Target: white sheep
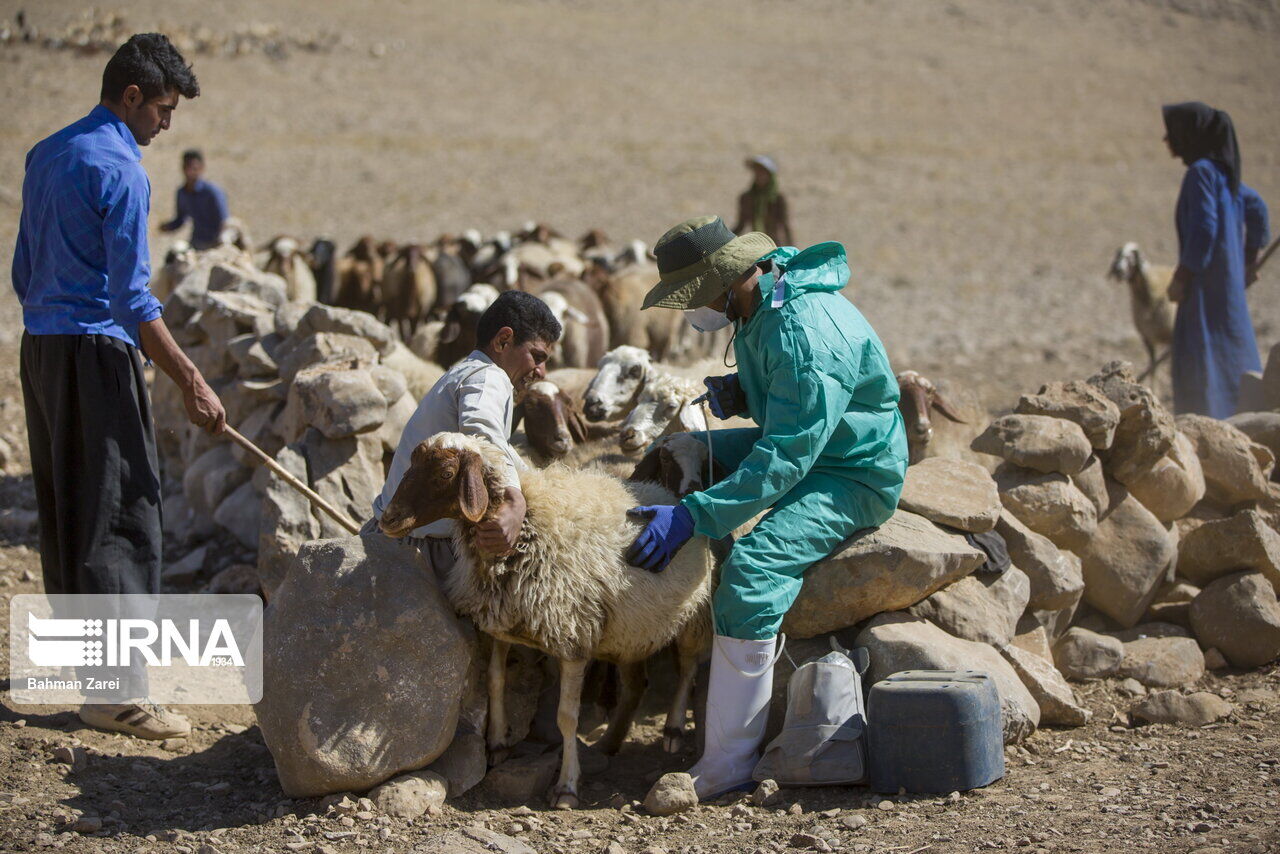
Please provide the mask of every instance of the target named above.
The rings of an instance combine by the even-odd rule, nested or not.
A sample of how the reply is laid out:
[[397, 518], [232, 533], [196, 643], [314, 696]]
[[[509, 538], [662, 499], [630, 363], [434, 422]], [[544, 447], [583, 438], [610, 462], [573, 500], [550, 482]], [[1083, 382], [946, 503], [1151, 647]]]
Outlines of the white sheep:
[[[557, 809], [577, 807], [580, 775], [577, 728], [584, 672], [593, 657], [620, 665], [624, 690], [600, 746], [607, 752], [616, 751], [627, 732], [644, 687], [643, 660], [674, 641], [679, 654], [680, 678], [667, 718], [667, 733], [682, 729], [697, 656], [709, 641], [713, 561], [706, 537], [693, 537], [661, 574], [629, 567], [622, 556], [641, 529], [626, 513], [634, 505], [672, 504], [676, 497], [658, 484], [621, 481], [596, 471], [575, 471], [559, 466], [522, 473], [520, 487], [528, 507], [515, 552], [497, 559], [477, 547], [477, 524], [494, 513], [504, 494], [502, 451], [484, 439], [446, 432], [423, 442], [414, 450], [411, 466], [381, 517], [382, 532], [395, 538], [440, 517], [456, 519], [457, 564], [445, 575], [445, 590], [454, 607], [494, 639], [488, 675], [489, 707], [488, 748], [495, 753], [509, 747], [504, 695], [506, 657], [511, 643], [534, 647], [560, 660], [561, 690], [557, 720], [563, 739], [562, 768], [550, 798]], [[675, 749], [679, 742], [669, 739], [666, 748]]]
[[[1119, 248], [1108, 273], [1111, 279], [1127, 283], [1130, 293], [1131, 308], [1134, 324], [1148, 353], [1149, 359], [1148, 367], [1139, 378], [1140, 382], [1154, 373], [1158, 365], [1169, 356], [1176, 311], [1176, 305], [1169, 299], [1168, 290], [1174, 271], [1173, 267], [1152, 265], [1148, 262], [1136, 243], [1129, 242]], [[1158, 358], [1156, 354], [1161, 347], [1164, 351]]]
[[623, 418], [632, 411], [647, 381], [662, 373], [700, 381], [706, 376], [722, 374], [726, 370], [719, 358], [702, 360], [689, 365], [677, 366], [656, 362], [646, 350], [636, 346], [622, 345], [609, 351], [600, 359], [595, 373], [582, 395], [584, 413], [588, 421], [611, 421]]
[[316, 282], [305, 253], [296, 239], [282, 235], [273, 239], [268, 246], [269, 256], [263, 267], [264, 271], [282, 276], [286, 284], [286, 297], [291, 302], [312, 303], [316, 301], [317, 291]]
[[703, 385], [694, 380], [663, 373], [659, 373], [646, 381], [632, 410], [624, 421], [618, 435], [620, 448], [627, 453], [639, 452], [660, 437], [679, 431], [706, 431], [708, 426], [700, 405], [692, 402], [704, 392]]

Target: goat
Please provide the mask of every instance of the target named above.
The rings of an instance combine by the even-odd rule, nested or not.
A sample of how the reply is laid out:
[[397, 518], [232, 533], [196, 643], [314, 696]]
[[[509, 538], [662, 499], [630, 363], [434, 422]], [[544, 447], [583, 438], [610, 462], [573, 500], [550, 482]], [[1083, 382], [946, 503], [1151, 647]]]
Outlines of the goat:
[[437, 242], [437, 252], [432, 262], [437, 285], [436, 300], [431, 312], [433, 318], [442, 318], [465, 290], [472, 284], [472, 274], [465, 257], [466, 243], [449, 235], [441, 235]]
[[589, 286], [579, 279], [560, 277], [531, 290], [546, 303], [562, 326], [563, 332], [553, 351], [554, 366], [583, 368], [596, 365], [604, 355], [609, 339], [608, 322], [599, 298]]
[[334, 305], [367, 312], [376, 315], [381, 301], [381, 286], [385, 268], [383, 260], [377, 250], [377, 245], [370, 235], [360, 237], [338, 263], [338, 274], [337, 291], [334, 297]]
[[683, 327], [688, 325], [679, 311], [641, 311], [644, 297], [660, 277], [655, 266], [647, 262], [626, 267], [615, 274], [605, 277], [599, 288], [599, 294], [609, 326], [609, 349], [626, 345], [635, 346], [647, 351], [656, 359], [664, 360], [680, 354]]
[[[1169, 298], [1168, 290], [1174, 271], [1172, 267], [1152, 265], [1148, 262], [1136, 243], [1128, 242], [1118, 249], [1108, 273], [1111, 280], [1128, 283], [1133, 321], [1147, 351], [1149, 359], [1148, 368], [1138, 377], [1139, 383], [1153, 374], [1160, 363], [1170, 356], [1176, 307]], [[1165, 351], [1157, 357], [1157, 349], [1162, 347]]]
[[312, 272], [316, 282], [316, 301], [325, 304], [333, 304], [337, 288], [337, 272], [338, 262], [336, 246], [333, 240], [318, 237], [313, 242], [308, 254]]
[[476, 283], [469, 287], [449, 310], [437, 344], [437, 360], [446, 369], [467, 356], [477, 346], [476, 330], [480, 316], [499, 296], [498, 290], [490, 284]]
[[401, 247], [387, 267], [382, 284], [385, 321], [399, 331], [402, 340], [409, 341], [420, 322], [426, 319], [435, 304], [437, 288], [434, 270], [423, 248], [415, 243]]
[[[460, 559], [444, 578], [444, 590], [456, 609], [494, 639], [488, 673], [489, 715], [486, 744], [495, 755], [510, 746], [504, 702], [505, 665], [511, 643], [522, 644], [556, 657], [560, 664], [560, 699], [557, 720], [564, 743], [560, 771], [549, 800], [558, 809], [577, 807], [580, 776], [577, 729], [584, 673], [593, 657], [620, 665], [624, 690], [600, 746], [605, 753], [616, 753], [627, 733], [645, 685], [644, 660], [673, 641], [679, 653], [679, 681], [666, 721], [667, 734], [681, 732], [697, 659], [710, 637], [709, 601], [713, 580], [713, 561], [706, 537], [693, 537], [661, 574], [628, 567], [622, 555], [641, 529], [625, 512], [635, 505], [672, 504], [676, 497], [658, 484], [621, 481], [596, 471], [573, 471], [562, 466], [522, 473], [520, 487], [528, 506], [516, 548], [509, 556], [493, 557], [477, 548], [477, 524], [493, 515], [503, 498], [502, 451], [482, 438], [442, 432], [417, 445], [410, 467], [381, 517], [381, 531], [395, 538], [438, 518], [456, 519], [455, 540]], [[675, 750], [679, 742], [671, 737], [665, 746]]]
[[656, 374], [645, 382], [634, 407], [623, 422], [619, 435], [619, 445], [625, 453], [637, 453], [661, 436], [680, 431], [707, 430], [706, 417], [693, 400], [701, 394], [703, 387], [693, 380], [668, 374]]
[[279, 275], [285, 280], [286, 290], [286, 299], [291, 302], [315, 303], [317, 288], [307, 254], [296, 239], [281, 235], [273, 239], [266, 248], [270, 253], [267, 261], [263, 267], [263, 271]]
[[[931, 457], [946, 457], [977, 462], [991, 471], [1000, 462], [997, 458], [970, 450], [970, 441], [985, 430], [989, 420], [987, 413], [973, 392], [942, 380], [934, 382], [915, 371], [907, 370], [896, 375], [900, 393], [899, 407], [905, 423], [909, 454], [909, 463], [914, 464]], [[947, 420], [935, 421], [930, 414], [935, 409]]]

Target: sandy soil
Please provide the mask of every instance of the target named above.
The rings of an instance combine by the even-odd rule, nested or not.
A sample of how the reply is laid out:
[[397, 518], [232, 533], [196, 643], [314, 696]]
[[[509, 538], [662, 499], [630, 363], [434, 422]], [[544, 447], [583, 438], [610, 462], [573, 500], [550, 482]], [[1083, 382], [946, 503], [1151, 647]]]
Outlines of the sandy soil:
[[[974, 384], [998, 410], [1044, 381], [1087, 375], [1111, 357], [1141, 358], [1124, 290], [1103, 278], [1116, 246], [1136, 239], [1157, 262], [1174, 259], [1172, 208], [1183, 168], [1163, 150], [1159, 104], [1197, 97], [1230, 110], [1240, 135], [1246, 181], [1280, 206], [1280, 52], [1280, 14], [1273, 0], [1044, 0], [911, 3], [891, 0], [618, 4], [567, 0], [478, 0], [468, 3], [140, 0], [120, 9], [138, 30], [201, 24], [220, 30], [260, 22], [342, 33], [345, 41], [330, 54], [194, 58], [204, 92], [144, 154], [154, 187], [153, 224], [169, 216], [183, 148], [204, 148], [210, 172], [257, 234], [331, 235], [344, 245], [361, 233], [420, 240], [472, 226], [491, 231], [538, 218], [572, 235], [599, 226], [618, 239], [654, 239], [680, 218], [714, 210], [729, 215], [746, 178], [742, 156], [762, 150], [778, 158], [800, 242], [839, 239], [850, 249], [855, 301], [877, 327], [899, 369], [914, 368]], [[959, 799], [874, 797], [857, 788], [785, 793], [782, 813], [703, 807], [681, 819], [633, 818], [611, 805], [641, 798], [656, 772], [684, 766], [661, 755], [653, 716], [608, 770], [588, 785], [583, 811], [554, 815], [533, 804], [541, 828], [518, 834], [539, 851], [599, 851], [613, 838], [627, 851], [780, 851], [796, 833], [824, 827], [843, 851], [937, 852], [1005, 848], [1052, 851], [1280, 850], [1276, 671], [1206, 678], [1205, 687], [1237, 702], [1236, 717], [1210, 730], [1108, 728], [1127, 703], [1109, 684], [1083, 689], [1097, 720], [1085, 730], [1044, 731], [1009, 755], [1007, 780]], [[247, 707], [191, 708], [198, 730], [180, 753], [83, 729], [65, 708], [0, 708], [0, 850], [52, 845], [78, 851], [430, 850], [447, 828], [481, 822], [506, 833], [514, 817], [468, 796], [438, 817], [413, 824], [375, 819], [347, 829], [312, 802], [284, 799]], [[32, 511], [16, 356], [21, 322], [7, 281], [26, 149], [93, 106], [105, 57], [17, 46], [0, 49], [0, 262], [0, 433], [14, 449], [13, 474], [0, 478], [0, 514]], [[38, 590], [39, 561], [29, 534], [0, 531], [0, 585], [5, 595]], [[1254, 322], [1264, 351], [1280, 339], [1279, 264], [1252, 291]], [[0, 20], [25, 5], [38, 27], [58, 26], [80, 13], [79, 3], [0, 0]], [[67, 777], [48, 757], [53, 747], [78, 741], [92, 751], [87, 770]], [[118, 818], [108, 838], [66, 833], [66, 817], [83, 812]], [[868, 820], [859, 830], [841, 823], [854, 814]]]

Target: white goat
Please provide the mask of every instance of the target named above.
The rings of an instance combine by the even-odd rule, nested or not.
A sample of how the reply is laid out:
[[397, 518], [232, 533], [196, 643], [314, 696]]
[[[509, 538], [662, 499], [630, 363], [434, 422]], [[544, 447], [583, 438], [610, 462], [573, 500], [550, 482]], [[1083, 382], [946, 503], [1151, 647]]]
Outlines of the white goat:
[[[1149, 365], [1139, 378], [1141, 382], [1156, 371], [1157, 366], [1169, 356], [1176, 311], [1176, 305], [1169, 299], [1168, 290], [1174, 271], [1172, 267], [1152, 265], [1148, 262], [1136, 243], [1129, 242], [1119, 248], [1108, 273], [1111, 279], [1127, 283], [1130, 293], [1131, 308], [1134, 324], [1148, 353]], [[1161, 347], [1165, 351], [1157, 357], [1156, 353]]]
[[661, 436], [680, 431], [705, 431], [708, 425], [700, 406], [692, 403], [704, 390], [701, 384], [693, 380], [668, 374], [657, 374], [645, 382], [634, 407], [625, 420], [619, 433], [619, 445], [625, 453], [637, 453]]
[[423, 442], [414, 450], [411, 466], [381, 518], [381, 530], [394, 538], [434, 519], [455, 518], [459, 562], [445, 577], [445, 591], [456, 609], [494, 639], [488, 675], [489, 703], [488, 747], [494, 753], [509, 747], [504, 695], [506, 657], [511, 643], [534, 647], [560, 660], [561, 690], [557, 720], [563, 739], [562, 768], [550, 798], [557, 809], [577, 807], [580, 775], [577, 728], [584, 673], [592, 657], [620, 665], [624, 690], [601, 745], [606, 752], [617, 750], [629, 727], [645, 683], [643, 660], [674, 641], [679, 655], [680, 678], [667, 719], [667, 729], [682, 728], [697, 657], [709, 640], [713, 561], [706, 537], [694, 537], [661, 574], [630, 568], [622, 556], [641, 528], [625, 514], [634, 505], [672, 504], [676, 497], [658, 484], [621, 481], [596, 471], [573, 471], [562, 466], [522, 473], [520, 486], [528, 508], [514, 553], [497, 559], [477, 548], [477, 524], [494, 513], [503, 498], [502, 452], [487, 440], [446, 432]]

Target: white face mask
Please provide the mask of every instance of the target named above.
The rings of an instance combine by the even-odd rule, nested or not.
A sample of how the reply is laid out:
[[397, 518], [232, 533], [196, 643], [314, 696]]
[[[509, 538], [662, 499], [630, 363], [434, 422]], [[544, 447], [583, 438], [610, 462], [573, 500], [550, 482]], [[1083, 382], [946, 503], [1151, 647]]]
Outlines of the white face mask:
[[695, 330], [704, 333], [709, 333], [725, 328], [730, 324], [730, 320], [725, 312], [717, 310], [705, 306], [684, 311], [685, 318]]

